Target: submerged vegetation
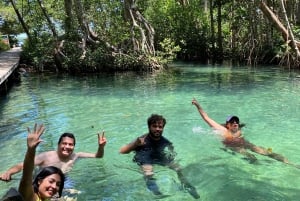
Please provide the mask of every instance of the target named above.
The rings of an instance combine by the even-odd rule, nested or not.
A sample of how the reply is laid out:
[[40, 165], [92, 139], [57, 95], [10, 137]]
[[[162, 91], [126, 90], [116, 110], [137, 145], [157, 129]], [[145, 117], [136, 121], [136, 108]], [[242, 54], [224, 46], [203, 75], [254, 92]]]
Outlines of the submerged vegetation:
[[221, 63], [225, 60], [251, 65], [268, 64], [278, 64], [290, 68], [300, 68], [299, 53], [300, 42], [296, 39], [300, 38], [300, 4], [299, 0], [285, 1], [263, 1], [255, 0], [251, 1], [197, 0], [147, 0], [143, 1], [131, 0], [120, 1], [116, 0], [65, 0], [61, 1], [51, 0], [36, 0], [32, 1], [14, 0], [2, 0], [0, 4], [0, 33], [11, 34], [26, 33], [27, 37], [23, 47], [22, 62], [40, 71], [48, 70], [60, 72], [79, 73], [87, 73], [119, 71], [160, 71], [165, 69], [169, 62], [176, 60], [209, 63]]

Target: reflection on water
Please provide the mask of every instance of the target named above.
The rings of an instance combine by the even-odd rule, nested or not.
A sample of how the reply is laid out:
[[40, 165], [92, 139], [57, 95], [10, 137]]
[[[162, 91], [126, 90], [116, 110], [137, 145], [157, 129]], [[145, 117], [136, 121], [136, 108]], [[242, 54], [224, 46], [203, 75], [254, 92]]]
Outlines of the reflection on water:
[[[300, 113], [299, 103], [300, 83], [298, 72], [285, 72], [277, 68], [219, 67], [184, 65], [173, 66], [175, 70], [172, 74], [152, 75], [139, 75], [132, 73], [122, 73], [79, 78], [68, 76], [45, 75], [39, 76], [32, 75], [22, 78], [22, 83], [18, 86], [14, 86], [8, 95], [0, 99], [0, 158], [1, 162], [0, 173], [16, 163], [22, 161], [26, 147], [26, 127], [31, 126], [36, 122], [46, 124], [47, 130], [43, 136], [44, 142], [39, 147], [39, 152], [56, 149], [58, 138], [62, 132], [72, 132], [77, 136], [76, 151], [97, 152], [97, 131], [105, 130], [108, 142], [105, 149], [104, 159], [84, 159], [77, 162], [69, 174], [75, 190], [81, 191], [77, 196], [78, 201], [91, 200], [120, 201], [151, 200], [158, 199], [148, 191], [138, 166], [132, 162], [133, 154], [121, 155], [117, 152], [121, 146], [147, 131], [146, 119], [153, 113], [163, 114], [167, 120], [164, 135], [173, 142], [177, 154], [176, 159], [184, 168], [183, 173], [197, 189], [201, 196], [201, 200], [210, 201], [226, 201], [230, 200], [243, 201], [285, 201], [298, 200], [300, 193], [300, 170], [263, 156], [257, 155], [258, 163], [250, 164], [240, 155], [223, 151], [219, 139], [201, 119], [191, 103], [192, 98], [196, 97], [211, 117], [222, 123], [229, 114], [239, 115], [241, 121], [246, 124], [244, 135], [248, 140], [258, 145], [271, 148], [275, 152], [288, 157], [290, 161], [300, 164], [299, 147], [300, 142], [298, 125]], [[168, 196], [160, 200], [194, 200], [182, 187], [175, 172], [165, 167], [155, 166], [155, 178], [162, 192]], [[21, 174], [16, 174], [11, 182], [0, 182], [0, 196], [10, 187], [17, 187]]]

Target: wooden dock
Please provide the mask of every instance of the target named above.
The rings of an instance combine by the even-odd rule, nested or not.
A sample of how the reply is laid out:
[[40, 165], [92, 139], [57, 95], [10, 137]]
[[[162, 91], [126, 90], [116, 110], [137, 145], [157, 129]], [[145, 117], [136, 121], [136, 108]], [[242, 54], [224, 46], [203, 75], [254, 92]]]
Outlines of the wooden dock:
[[20, 54], [21, 52], [21, 48], [12, 48], [11, 50], [4, 52], [0, 53], [0, 93], [7, 92], [7, 89], [11, 76], [15, 76], [16, 70], [19, 65]]

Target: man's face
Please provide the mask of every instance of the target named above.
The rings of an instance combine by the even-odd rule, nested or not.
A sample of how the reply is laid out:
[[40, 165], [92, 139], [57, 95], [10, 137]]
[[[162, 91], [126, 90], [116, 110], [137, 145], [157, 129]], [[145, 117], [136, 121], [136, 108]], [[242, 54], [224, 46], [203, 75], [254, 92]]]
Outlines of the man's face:
[[228, 129], [232, 132], [237, 132], [239, 129], [239, 122], [237, 121], [230, 121], [232, 122], [228, 122], [227, 125]]
[[64, 137], [58, 146], [58, 150], [62, 156], [67, 157], [71, 156], [72, 152], [73, 154], [74, 146], [75, 146], [74, 143], [74, 139], [68, 137]]
[[164, 127], [164, 125], [163, 121], [160, 121], [156, 122], [150, 125], [149, 131], [150, 135], [153, 139], [158, 139], [156, 140], [160, 139], [160, 138], [162, 135]]

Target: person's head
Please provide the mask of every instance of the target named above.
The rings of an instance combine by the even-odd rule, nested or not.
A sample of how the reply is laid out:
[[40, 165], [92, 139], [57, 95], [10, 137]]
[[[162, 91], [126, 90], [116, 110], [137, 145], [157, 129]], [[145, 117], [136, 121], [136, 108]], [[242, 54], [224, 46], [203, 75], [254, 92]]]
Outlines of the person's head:
[[67, 157], [71, 156], [74, 150], [76, 142], [75, 137], [72, 133], [63, 133], [60, 137], [58, 141], [58, 153], [60, 156]]
[[239, 118], [237, 116], [231, 115], [232, 116], [228, 116], [226, 120], [225, 127], [231, 131], [235, 132], [239, 129], [240, 123]]
[[33, 181], [33, 186], [34, 192], [44, 199], [53, 197], [57, 192], [60, 198], [61, 197], [64, 186], [65, 177], [63, 173], [59, 168], [53, 166], [49, 166], [41, 169], [35, 177]]
[[154, 139], [159, 139], [161, 136], [163, 132], [164, 127], [166, 124], [166, 119], [161, 115], [156, 114], [152, 114], [148, 119], [147, 121], [148, 125], [149, 132], [150, 136]]

